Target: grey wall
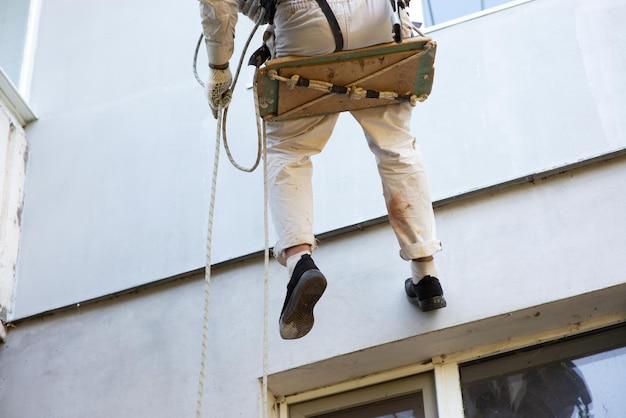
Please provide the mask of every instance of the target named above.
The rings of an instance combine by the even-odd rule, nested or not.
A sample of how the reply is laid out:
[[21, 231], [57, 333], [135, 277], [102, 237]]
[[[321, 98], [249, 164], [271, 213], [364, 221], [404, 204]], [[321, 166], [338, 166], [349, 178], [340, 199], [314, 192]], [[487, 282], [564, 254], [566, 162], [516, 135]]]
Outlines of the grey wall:
[[626, 52], [626, 38], [617, 23], [626, 17], [626, 6], [621, 1], [574, 1], [538, 0], [432, 33], [439, 44], [434, 88], [431, 96], [418, 111], [416, 119], [423, 122], [422, 140], [430, 170], [435, 199], [453, 194], [605, 152], [625, 146], [626, 100], [622, 93], [626, 87], [624, 59], [615, 59]]
[[[15, 307], [11, 317], [16, 319], [203, 267], [208, 196], [215, 127], [200, 89], [191, 75], [191, 56], [199, 31], [197, 5], [163, 0], [131, 2], [43, 2], [31, 100], [40, 120], [27, 128], [31, 151]], [[435, 200], [618, 149], [625, 147], [624, 58], [626, 41], [617, 24], [626, 18], [626, 5], [613, 0], [593, 1], [539, 0], [432, 33], [439, 45], [434, 93], [414, 114], [413, 125], [423, 147]], [[384, 215], [384, 207], [374, 164], [354, 122], [344, 115], [328, 148], [316, 161], [316, 231], [323, 232]], [[262, 173], [241, 174], [221, 159], [212, 260], [219, 262], [263, 249]], [[244, 162], [254, 160], [256, 137], [250, 91], [244, 89], [245, 75], [230, 111], [229, 136], [235, 152]], [[243, 41], [251, 24], [241, 19], [239, 42]]]
[[[551, 329], [566, 327], [576, 330], [610, 315], [626, 320], [626, 271], [618, 260], [626, 243], [626, 184], [623, 180], [626, 156], [618, 159], [439, 208], [436, 214], [446, 251], [441, 254], [439, 266], [449, 305], [446, 309], [424, 315], [406, 301], [402, 286], [408, 267], [396, 256], [395, 239], [385, 224], [324, 241], [316, 257], [329, 280], [328, 289], [316, 308], [316, 325], [307, 337], [292, 342], [279, 339], [278, 320], [287, 277], [277, 263], [271, 263], [269, 297], [268, 366], [270, 389], [281, 396], [411, 364], [420, 364], [436, 356], [542, 332], [545, 339]], [[0, 345], [0, 415], [4, 418], [144, 417], [161, 418], [193, 416], [199, 375], [203, 309], [203, 279], [197, 275], [113, 299], [18, 323], [5, 345]], [[263, 372], [263, 261], [258, 258], [215, 270], [211, 284], [209, 343], [203, 417], [257, 417], [260, 376]], [[347, 258], [345, 248], [353, 249]]]

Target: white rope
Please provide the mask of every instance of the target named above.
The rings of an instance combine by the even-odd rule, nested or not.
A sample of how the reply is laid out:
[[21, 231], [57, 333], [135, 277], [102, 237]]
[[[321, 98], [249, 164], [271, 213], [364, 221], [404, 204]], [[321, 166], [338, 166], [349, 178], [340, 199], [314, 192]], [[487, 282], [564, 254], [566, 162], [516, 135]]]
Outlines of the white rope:
[[263, 341], [263, 366], [262, 389], [262, 412], [258, 415], [267, 418], [268, 404], [268, 387], [267, 383], [268, 369], [268, 341], [269, 305], [269, 205], [268, 181], [267, 166], [267, 143], [266, 126], [265, 121], [261, 118], [258, 97], [257, 75], [255, 70], [253, 85], [253, 92], [255, 108], [255, 115], [257, 126], [257, 131], [262, 139], [263, 169], [264, 203], [264, 301], [264, 318]]
[[[248, 172], [253, 172], [259, 165], [261, 157], [261, 135], [257, 129], [257, 153], [255, 161], [252, 166], [247, 168], [237, 163], [231, 152], [226, 131], [226, 122], [228, 111], [228, 106], [238, 80], [247, 50], [260, 24], [263, 20], [265, 16], [265, 9], [262, 10], [244, 46], [232, 84], [228, 91], [223, 95], [230, 100], [223, 102], [224, 110], [222, 116], [217, 115], [221, 119], [222, 125], [221, 131], [224, 141], [224, 147], [230, 162], [233, 166], [241, 171]], [[197, 70], [197, 59], [199, 51], [204, 36], [202, 33], [197, 42], [194, 53], [193, 64], [193, 70], [194, 76], [199, 84], [204, 88], [205, 84], [199, 76]]]
[[211, 248], [213, 224], [216, 190], [217, 182], [217, 175], [219, 164], [221, 121], [222, 106], [218, 106], [218, 118], [212, 179], [212, 183], [210, 199], [206, 247], [207, 247], [205, 269], [204, 316], [202, 345], [201, 356], [201, 367], [198, 390], [196, 416], [198, 418], [202, 418], [202, 407], [204, 391], [206, 364], [206, 358], [208, 349], [209, 329], [210, 291], [211, 267]]
[[[248, 172], [253, 172], [258, 166], [261, 158], [262, 138], [257, 124], [257, 155], [254, 163], [251, 167], [246, 168], [237, 163], [231, 153], [226, 132], [226, 122], [228, 107], [226, 107], [223, 114], [222, 133], [224, 140], [224, 148], [232, 165], [241, 171]], [[239, 77], [239, 76], [247, 50], [252, 39], [265, 15], [265, 11], [263, 8], [243, 48], [233, 82], [230, 91], [233, 92]]]
[[[265, 248], [264, 253], [264, 317], [263, 340], [263, 369], [261, 405], [262, 411], [259, 416], [267, 418], [268, 404], [267, 372], [268, 368], [268, 333], [269, 303], [269, 233], [267, 163], [266, 136], [266, 127], [259, 114], [258, 97], [256, 90], [256, 76], [254, 98], [255, 102], [258, 146], [256, 161], [251, 168], [244, 168], [235, 161], [228, 146], [226, 134], [226, 119], [228, 106], [230, 98], [223, 101], [218, 107], [217, 128], [211, 194], [209, 208], [209, 215], [207, 235], [207, 245], [205, 269], [204, 315], [203, 334], [201, 356], [201, 369], [198, 387], [196, 417], [202, 418], [206, 364], [206, 359], [208, 350], [209, 330], [210, 295], [211, 267], [211, 252], [213, 223], [221, 138], [223, 133], [224, 146], [230, 161], [237, 169], [250, 173], [256, 169], [263, 155], [264, 209]], [[253, 30], [249, 37], [242, 53], [233, 83], [228, 92], [231, 96], [235, 86], [242, 66], [243, 60], [249, 44], [264, 15], [262, 12]], [[198, 81], [203, 84], [195, 72], [196, 60], [194, 57], [194, 72]], [[199, 47], [197, 45], [196, 50], [196, 57]], [[201, 37], [197, 44], [200, 45]]]
[[265, 124], [263, 122], [263, 139], [264, 137], [263, 156], [264, 200], [264, 233], [265, 239], [264, 262], [264, 320], [263, 343], [263, 370], [262, 387], [263, 409], [262, 417], [267, 418], [268, 402], [268, 333], [269, 307], [269, 238], [268, 193], [267, 160], [267, 154]]
[[[267, 74], [273, 80], [284, 82], [289, 90], [293, 90], [296, 86], [304, 87], [328, 93], [343, 94], [347, 95], [351, 100], [359, 100], [367, 97], [368, 91], [377, 94], [373, 98], [404, 101], [409, 102], [412, 106], [416, 106], [417, 102], [423, 102], [427, 96], [423, 95], [417, 96], [414, 94], [404, 96], [392, 91], [378, 91], [370, 90], [357, 86], [339, 86], [332, 83], [321, 80], [308, 80], [296, 74], [289, 77], [280, 76], [276, 70], [268, 70]], [[301, 79], [305, 81], [298, 84]]]

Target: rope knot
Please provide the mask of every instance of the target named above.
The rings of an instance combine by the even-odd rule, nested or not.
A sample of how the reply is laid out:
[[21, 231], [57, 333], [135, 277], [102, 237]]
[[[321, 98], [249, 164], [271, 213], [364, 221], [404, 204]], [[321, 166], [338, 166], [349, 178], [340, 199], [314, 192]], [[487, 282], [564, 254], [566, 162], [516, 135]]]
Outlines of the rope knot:
[[366, 90], [362, 88], [357, 86], [354, 86], [349, 88], [349, 95], [350, 99], [354, 100], [358, 100], [362, 99], [366, 97], [367, 92]]
[[286, 80], [286, 84], [289, 90], [293, 90], [297, 83], [300, 77], [300, 76], [296, 74], [289, 78], [287, 82]]

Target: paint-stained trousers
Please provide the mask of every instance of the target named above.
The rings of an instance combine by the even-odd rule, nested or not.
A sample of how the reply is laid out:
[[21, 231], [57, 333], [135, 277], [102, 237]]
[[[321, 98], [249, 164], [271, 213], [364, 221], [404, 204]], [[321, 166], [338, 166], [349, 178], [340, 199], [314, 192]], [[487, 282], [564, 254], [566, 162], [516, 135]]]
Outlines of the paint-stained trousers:
[[[411, 105], [405, 103], [350, 111], [362, 128], [369, 147], [375, 156], [381, 180], [390, 222], [400, 246], [400, 256], [407, 260], [429, 256], [441, 250], [441, 244], [437, 239], [432, 205], [420, 148], [410, 131]], [[285, 264], [284, 250], [295, 245], [308, 244], [314, 246], [313, 221], [312, 165], [310, 157], [321, 152], [330, 137], [339, 114], [333, 114], [278, 122], [267, 122], [268, 175], [271, 213], [278, 239], [273, 251], [280, 264]], [[275, 19], [275, 44], [277, 57], [322, 55], [335, 51], [334, 39], [327, 20], [315, 0], [284, 0], [278, 4]], [[391, 41], [390, 2], [381, 0], [328, 0], [342, 30], [345, 51]]]

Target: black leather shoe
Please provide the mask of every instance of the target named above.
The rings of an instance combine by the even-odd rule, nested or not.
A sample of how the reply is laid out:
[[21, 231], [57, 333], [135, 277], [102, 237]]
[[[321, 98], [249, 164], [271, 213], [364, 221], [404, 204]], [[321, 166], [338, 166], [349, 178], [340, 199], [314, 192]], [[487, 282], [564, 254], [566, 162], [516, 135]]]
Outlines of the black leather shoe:
[[313, 308], [322, 295], [326, 288], [327, 282], [324, 276], [314, 263], [310, 255], [304, 254], [296, 265], [290, 281], [287, 287], [287, 295], [281, 313], [279, 322], [280, 330], [280, 334], [283, 339], [296, 339], [305, 336], [312, 328], [314, 323]]
[[420, 280], [417, 285], [413, 284], [412, 279], [408, 278], [405, 282], [405, 291], [410, 302], [416, 305], [424, 312], [425, 312], [446, 307], [447, 303], [443, 295], [443, 291], [438, 279], [431, 276], [426, 276]]

